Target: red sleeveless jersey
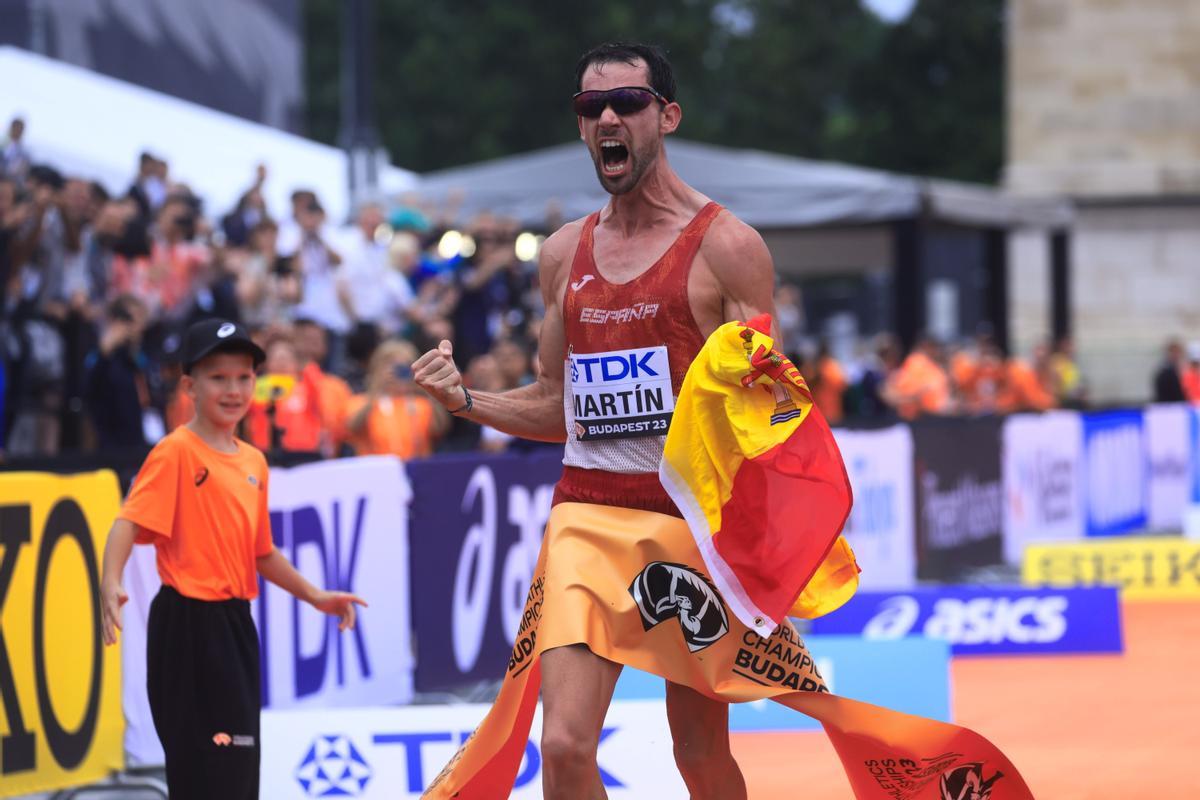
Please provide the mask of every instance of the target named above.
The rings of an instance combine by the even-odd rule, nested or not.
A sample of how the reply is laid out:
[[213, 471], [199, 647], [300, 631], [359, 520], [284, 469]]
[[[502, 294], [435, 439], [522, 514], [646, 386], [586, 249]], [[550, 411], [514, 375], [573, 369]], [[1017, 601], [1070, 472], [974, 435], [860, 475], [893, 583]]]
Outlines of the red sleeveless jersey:
[[723, 208], [712, 201], [702, 208], [658, 261], [639, 276], [624, 284], [612, 284], [597, 271], [592, 250], [599, 211], [586, 219], [571, 269], [563, 307], [567, 360], [564, 379], [564, 405], [567, 428], [563, 475], [556, 488], [553, 502], [583, 502], [654, 511], [679, 516], [679, 512], [660, 484], [657, 471], [672, 410], [686, 372], [705, 341], [694, 319], [686, 291], [693, 260], [710, 225]]

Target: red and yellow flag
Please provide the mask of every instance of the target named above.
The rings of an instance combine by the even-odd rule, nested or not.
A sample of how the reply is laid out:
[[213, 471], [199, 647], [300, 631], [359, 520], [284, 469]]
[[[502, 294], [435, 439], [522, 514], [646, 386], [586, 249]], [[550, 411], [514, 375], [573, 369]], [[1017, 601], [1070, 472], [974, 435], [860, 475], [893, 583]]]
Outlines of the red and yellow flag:
[[660, 468], [660, 479], [688, 523], [709, 573], [736, 617], [765, 637], [788, 615], [813, 619], [844, 604], [858, 587], [858, 570], [852, 551], [840, 534], [851, 508], [851, 488], [837, 446], [801, 375], [788, 359], [772, 347], [769, 316], [763, 315], [747, 323], [729, 322], [712, 334], [690, 367], [677, 401]]

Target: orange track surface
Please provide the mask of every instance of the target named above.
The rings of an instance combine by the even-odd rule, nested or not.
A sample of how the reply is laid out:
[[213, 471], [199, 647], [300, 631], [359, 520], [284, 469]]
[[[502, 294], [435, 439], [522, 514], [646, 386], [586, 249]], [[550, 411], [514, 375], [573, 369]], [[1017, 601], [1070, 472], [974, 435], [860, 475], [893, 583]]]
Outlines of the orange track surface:
[[[1200, 602], [1123, 602], [1126, 653], [1116, 656], [1000, 657], [954, 659], [951, 668], [953, 721], [978, 731], [1000, 747], [1018, 767], [1038, 800], [1200, 800]], [[851, 790], [831, 745], [822, 733], [734, 734], [733, 750], [747, 778], [751, 800], [848, 800]]]

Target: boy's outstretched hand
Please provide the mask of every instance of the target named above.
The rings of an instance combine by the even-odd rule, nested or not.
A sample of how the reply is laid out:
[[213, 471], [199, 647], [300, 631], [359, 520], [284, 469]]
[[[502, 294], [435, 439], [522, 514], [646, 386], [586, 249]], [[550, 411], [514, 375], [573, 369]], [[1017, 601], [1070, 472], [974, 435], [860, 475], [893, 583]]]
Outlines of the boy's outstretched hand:
[[115, 644], [117, 640], [116, 631], [121, 629], [121, 607], [128, 601], [128, 597], [120, 583], [109, 581], [103, 581], [101, 588], [102, 634], [105, 645]]
[[333, 591], [318, 591], [311, 602], [314, 607], [322, 612], [339, 618], [339, 631], [344, 631], [354, 627], [356, 618], [355, 604], [365, 607], [368, 605], [364, 600], [347, 592]]

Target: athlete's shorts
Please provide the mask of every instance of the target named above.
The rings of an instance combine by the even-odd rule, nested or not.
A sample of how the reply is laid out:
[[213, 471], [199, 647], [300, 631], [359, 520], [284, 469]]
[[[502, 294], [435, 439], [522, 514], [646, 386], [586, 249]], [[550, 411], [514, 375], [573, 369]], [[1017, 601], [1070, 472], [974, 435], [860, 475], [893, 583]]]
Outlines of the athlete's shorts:
[[203, 601], [186, 597], [165, 584], [151, 604], [147, 634], [147, 688], [154, 724], [166, 756], [167, 781], [171, 800], [254, 800], [258, 799], [260, 755], [259, 724], [261, 697], [258, 638], [247, 600]]

